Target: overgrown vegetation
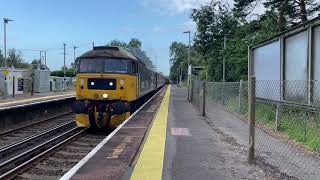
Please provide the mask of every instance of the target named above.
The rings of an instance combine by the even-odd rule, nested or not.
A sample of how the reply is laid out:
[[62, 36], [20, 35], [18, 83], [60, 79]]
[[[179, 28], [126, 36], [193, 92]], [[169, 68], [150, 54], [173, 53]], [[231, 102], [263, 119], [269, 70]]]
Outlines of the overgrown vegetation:
[[[191, 16], [192, 20], [196, 23], [196, 30], [191, 51], [191, 64], [205, 67], [201, 77], [203, 79], [208, 75], [208, 81], [222, 81], [222, 68], [223, 56], [226, 60], [226, 81], [236, 81], [247, 79], [247, 49], [249, 45], [256, 44], [261, 41], [289, 28], [295, 25], [302, 23], [315, 16], [319, 11], [319, 2], [312, 0], [235, 0], [234, 8], [230, 8], [229, 6], [218, 1], [214, 1], [192, 11]], [[187, 64], [187, 58], [188, 46], [179, 42], [172, 42], [170, 49], [171, 62], [170, 77], [173, 82], [176, 82], [181, 67], [182, 69], [182, 78], [186, 80]], [[258, 15], [254, 14], [256, 10], [262, 7], [266, 9]], [[226, 37], [226, 49], [224, 49], [224, 37]]]

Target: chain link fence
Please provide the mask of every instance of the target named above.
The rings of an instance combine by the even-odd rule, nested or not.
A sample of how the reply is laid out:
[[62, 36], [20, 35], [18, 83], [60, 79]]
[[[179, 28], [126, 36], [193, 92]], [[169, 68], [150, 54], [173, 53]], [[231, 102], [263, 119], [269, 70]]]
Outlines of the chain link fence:
[[[255, 88], [255, 158], [257, 162], [270, 169], [281, 179], [320, 179], [320, 84], [317, 82], [293, 81], [256, 81]], [[248, 113], [248, 81], [232, 82], [206, 82], [204, 87], [204, 81], [192, 81], [191, 98], [191, 102], [201, 111], [205, 111], [208, 118], [213, 120], [214, 125], [235, 138], [240, 145], [247, 149], [248, 145], [249, 130], [247, 121]]]

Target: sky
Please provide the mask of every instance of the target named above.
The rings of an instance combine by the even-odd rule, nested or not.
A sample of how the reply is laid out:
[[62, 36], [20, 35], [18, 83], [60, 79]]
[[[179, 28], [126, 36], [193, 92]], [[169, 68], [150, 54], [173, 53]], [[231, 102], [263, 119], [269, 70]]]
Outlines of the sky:
[[[52, 70], [60, 69], [63, 65], [63, 43], [66, 43], [67, 49], [66, 64], [69, 65], [73, 62], [73, 46], [79, 47], [76, 51], [76, 57], [92, 48], [92, 41], [97, 45], [104, 45], [111, 40], [116, 39], [124, 41], [128, 41], [134, 37], [141, 40], [143, 48], [147, 53], [159, 70], [167, 76], [169, 73], [169, 50], [170, 44], [174, 41], [188, 43], [188, 36], [182, 32], [190, 29], [194, 34], [195, 26], [190, 17], [191, 12], [191, 8], [197, 8], [210, 0], [118, 0], [114, 1], [104, 0], [56, 0], [52, 1], [34, 0], [0, 0], [0, 18], [9, 18], [15, 21], [7, 23], [7, 48], [15, 48], [22, 51], [24, 59], [29, 62], [40, 56], [39, 50], [47, 50], [47, 65]], [[1, 19], [0, 38], [0, 47], [3, 51], [3, 22]]]

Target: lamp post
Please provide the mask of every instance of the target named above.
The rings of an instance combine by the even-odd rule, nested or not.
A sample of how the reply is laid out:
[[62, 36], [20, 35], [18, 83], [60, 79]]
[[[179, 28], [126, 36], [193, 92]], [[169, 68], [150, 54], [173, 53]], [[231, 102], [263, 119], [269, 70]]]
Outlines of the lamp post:
[[227, 38], [225, 34], [224, 39], [224, 45], [223, 54], [224, 52], [223, 57], [223, 82], [225, 82], [225, 66], [226, 56], [225, 58], [226, 54], [225, 56], [226, 50], [226, 44]]
[[6, 50], [6, 24], [11, 21], [14, 21], [12, 20], [7, 18], [3, 18], [4, 24], [4, 64], [5, 68], [7, 68], [7, 64], [6, 53], [7, 55]]
[[183, 74], [182, 67], [183, 69], [182, 65], [183, 67], [183, 62], [181, 62], [180, 65], [180, 79], [179, 84], [181, 88], [182, 84], [182, 76]]
[[7, 66], [7, 59], [6, 44], [6, 24], [9, 22], [14, 20], [12, 20], [7, 18], [3, 18], [4, 24], [4, 68], [5, 66], [4, 75], [4, 99], [7, 95], [7, 77], [8, 73]]
[[186, 31], [182, 33], [188, 34], [189, 39], [188, 46], [188, 66], [187, 81], [187, 92], [188, 90], [187, 97], [188, 102], [190, 99], [190, 93], [189, 95], [190, 91], [189, 93], [190, 89], [190, 79], [189, 75], [190, 61], [190, 51], [191, 51], [190, 47], [191, 49], [190, 44], [190, 37], [191, 31]]
[[[40, 54], [40, 58], [38, 67], [41, 71], [42, 67], [42, 63], [43, 65], [42, 60], [44, 60], [44, 67], [45, 65], [44, 69], [46, 70], [47, 68], [46, 64], [47, 66], [46, 61], [46, 50], [39, 50]], [[41, 54], [44, 53], [44, 56]]]
[[40, 55], [38, 65], [38, 70], [41, 70], [42, 58], [42, 51], [40, 49], [39, 53], [40, 51]]

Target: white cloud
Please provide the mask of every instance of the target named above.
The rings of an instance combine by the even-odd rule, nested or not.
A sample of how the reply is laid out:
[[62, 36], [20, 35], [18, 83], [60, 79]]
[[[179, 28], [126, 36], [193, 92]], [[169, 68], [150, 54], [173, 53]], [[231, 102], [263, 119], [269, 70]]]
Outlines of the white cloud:
[[[149, 8], [161, 14], [170, 15], [174, 15], [182, 13], [188, 11], [192, 9], [197, 9], [201, 7], [201, 5], [204, 5], [209, 3], [213, 0], [143, 0], [142, 5], [143, 6], [147, 8]], [[253, 10], [252, 14], [260, 14], [264, 12], [265, 10], [262, 4], [264, 0], [259, 3], [259, 5]], [[234, 0], [215, 0], [229, 5], [232, 9], [234, 2]]]
[[161, 31], [161, 28], [157, 26], [154, 26], [152, 30], [155, 32], [157, 32]]
[[151, 8], [158, 11], [159, 13], [164, 14], [168, 14], [173, 15], [177, 14], [182, 13], [191, 9], [195, 8], [199, 8], [200, 6], [205, 4], [211, 2], [211, 0], [144, 0], [142, 4], [143, 6], [147, 8]]

